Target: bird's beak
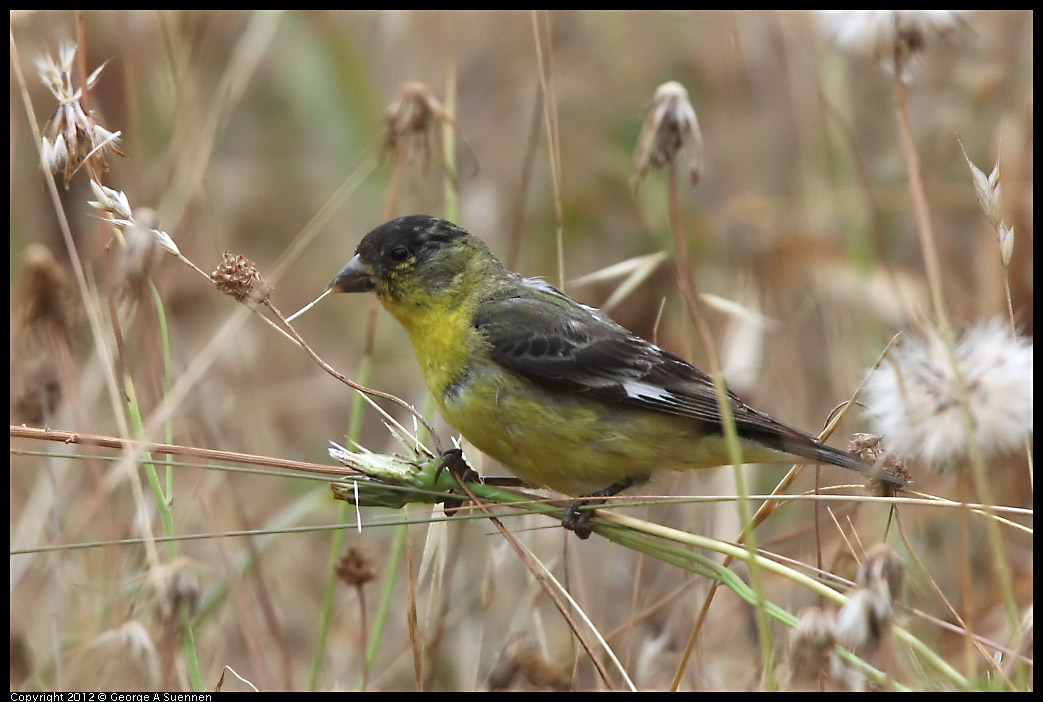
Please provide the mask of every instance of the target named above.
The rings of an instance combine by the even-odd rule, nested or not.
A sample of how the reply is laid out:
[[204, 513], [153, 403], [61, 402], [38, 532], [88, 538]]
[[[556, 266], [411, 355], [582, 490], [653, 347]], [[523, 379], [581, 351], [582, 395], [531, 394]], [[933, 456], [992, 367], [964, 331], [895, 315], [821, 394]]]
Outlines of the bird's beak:
[[356, 254], [338, 273], [329, 283], [328, 288], [335, 292], [366, 292], [374, 290], [377, 284], [374, 274], [371, 268], [361, 260], [360, 256]]

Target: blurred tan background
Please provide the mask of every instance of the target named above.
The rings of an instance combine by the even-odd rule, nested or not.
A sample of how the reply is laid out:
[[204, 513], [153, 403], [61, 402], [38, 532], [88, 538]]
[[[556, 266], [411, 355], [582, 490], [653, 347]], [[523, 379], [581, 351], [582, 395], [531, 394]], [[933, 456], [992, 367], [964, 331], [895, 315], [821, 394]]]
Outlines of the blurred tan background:
[[[699, 291], [735, 301], [778, 323], [752, 329], [714, 307], [706, 312], [734, 388], [755, 406], [816, 432], [832, 408], [849, 397], [892, 334], [921, 325], [930, 307], [896, 128], [893, 79], [874, 60], [845, 54], [827, 41], [812, 13], [555, 12], [549, 16], [551, 43], [543, 45], [559, 130], [565, 276], [569, 281], [626, 259], [671, 249], [664, 174], [651, 173], [635, 196], [628, 183], [638, 133], [656, 87], [669, 79], [686, 85], [701, 124], [707, 165], [698, 187], [681, 191], [680, 216]], [[266, 277], [285, 264], [271, 299], [286, 314], [315, 297], [383, 215], [395, 158], [382, 149], [385, 111], [408, 82], [420, 81], [443, 103], [450, 78], [455, 83], [459, 222], [520, 272], [558, 282], [554, 193], [542, 112], [533, 15], [526, 12], [87, 12], [84, 23], [87, 70], [109, 62], [89, 98], [99, 124], [122, 133], [123, 159], [110, 159], [105, 185], [125, 192], [133, 208], [150, 207], [186, 257], [210, 272], [226, 250], [251, 258]], [[1000, 157], [1005, 220], [1018, 232], [1010, 277], [1015, 316], [1025, 334], [1033, 333], [1033, 22], [1029, 12], [977, 12], [959, 39], [931, 46], [913, 69], [909, 106], [942, 262], [947, 305], [957, 326], [1006, 313], [996, 236], [979, 207], [959, 144], [986, 174]], [[171, 257], [161, 256], [149, 271], [166, 309], [174, 384], [198, 361], [202, 373], [172, 414], [173, 443], [319, 462], [347, 430], [352, 394], [254, 316], [248, 316], [215, 348], [210, 342], [241, 308]], [[54, 99], [36, 78], [33, 58], [76, 36], [71, 12], [14, 12], [12, 30], [10, 170], [12, 422], [102, 434], [118, 433], [76, 287], [58, 302], [66, 352], [44, 364], [24, 321], [41, 287], [54, 294], [69, 259], [44, 181], [13, 66], [19, 62], [40, 129], [55, 111]], [[11, 557], [11, 644], [30, 653], [12, 687], [135, 688], [185, 684], [181, 650], [170, 643], [141, 582], [144, 556], [137, 545]], [[205, 601], [223, 576], [230, 587], [195, 633], [208, 686], [227, 663], [263, 689], [305, 688], [329, 552], [330, 532], [286, 534], [265, 544], [254, 568], [234, 576], [234, 562], [260, 546], [241, 537], [183, 543]], [[507, 634], [524, 629], [572, 678], [570, 656], [578, 656], [577, 688], [600, 684], [558, 616], [487, 523], [451, 524], [447, 579], [429, 604], [427, 584], [420, 589], [421, 626], [430, 625], [430, 689], [481, 689]], [[594, 538], [567, 546], [577, 594], [602, 631], [625, 626], [614, 642], [643, 687], [664, 688], [702, 598], [688, 594], [651, 614], [640, 614], [687, 578]], [[112, 479], [108, 462], [18, 455], [11, 459], [11, 548], [140, 536], [129, 481]], [[184, 468], [175, 471], [174, 526], [182, 534], [264, 528], [284, 514], [294, 524], [332, 524], [337, 511], [324, 483]], [[83, 264], [99, 288], [115, 283], [127, 361], [146, 417], [164, 397], [162, 349], [151, 295], [105, 267], [106, 231], [85, 203], [92, 197], [83, 171], [59, 195]], [[756, 684], [759, 653], [735, 597], [722, 595], [685, 687], [734, 689]], [[616, 321], [706, 368], [667, 261], [611, 311]], [[328, 363], [354, 378], [363, 354], [369, 299], [338, 295], [305, 314], [295, 326]], [[377, 318], [370, 385], [424, 407], [425, 392], [405, 333], [382, 312]], [[319, 688], [353, 689], [360, 676], [358, 605], [353, 589], [341, 589]], [[395, 606], [368, 682], [373, 689], [413, 689], [413, 669], [403, 613], [405, 575], [400, 575]], [[395, 214], [445, 214], [443, 160], [437, 139], [427, 163], [409, 162], [402, 173]], [[687, 506], [653, 513], [668, 523], [732, 539], [737, 525], [731, 503], [718, 508]], [[808, 557], [810, 507], [798, 506], [772, 531], [792, 558]], [[910, 514], [934, 563], [945, 563], [951, 548], [951, 521], [933, 514]], [[371, 611], [379, 598], [391, 527], [347, 536], [373, 553], [379, 575], [365, 601]], [[290, 244], [359, 168], [364, 177], [299, 251]], [[665, 477], [661, 490], [697, 493], [734, 492], [723, 475]], [[522, 532], [533, 548], [561, 570], [562, 541], [557, 528]], [[1027, 505], [1031, 492], [1020, 468], [995, 483], [1000, 503]], [[379, 418], [367, 411], [359, 443], [377, 452], [398, 450]], [[124, 651], [108, 636], [137, 621], [157, 653]], [[565, 285], [582, 302], [601, 306], [616, 284]], [[45, 274], [25, 262], [34, 244], [53, 253], [57, 268]], [[424, 546], [425, 526], [410, 528], [413, 573]], [[853, 412], [835, 442], [872, 425]], [[996, 601], [982, 591], [976, 612], [987, 621]], [[752, 489], [769, 491], [782, 472], [773, 467]], [[778, 593], [780, 602], [795, 612], [808, 595]], [[885, 512], [872, 510], [870, 531], [879, 539]], [[1026, 579], [1031, 589], [1031, 552], [1018, 551]], [[396, 512], [366, 510], [363, 519], [395, 519]], [[55, 447], [12, 441], [17, 449], [52, 452]], [[103, 297], [104, 342], [115, 348]], [[939, 478], [923, 489], [944, 494], [952, 487]], [[519, 531], [549, 522], [514, 520]], [[850, 478], [824, 469], [826, 481]]]

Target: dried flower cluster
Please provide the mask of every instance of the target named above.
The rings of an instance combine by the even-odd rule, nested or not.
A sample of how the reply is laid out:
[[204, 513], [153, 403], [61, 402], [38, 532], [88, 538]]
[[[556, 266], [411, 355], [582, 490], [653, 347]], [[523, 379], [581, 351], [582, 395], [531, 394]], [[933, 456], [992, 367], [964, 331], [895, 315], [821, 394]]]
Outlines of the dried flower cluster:
[[376, 578], [377, 573], [372, 556], [367, 550], [352, 546], [336, 565], [336, 574], [344, 583], [350, 586], [360, 586]]
[[687, 90], [678, 82], [670, 81], [658, 86], [651, 106], [646, 114], [635, 152], [631, 178], [631, 187], [635, 192], [649, 171], [662, 168], [675, 163], [687, 172], [692, 186], [697, 184], [703, 169], [703, 141], [695, 111], [690, 102]]
[[542, 653], [538, 644], [530, 635], [516, 634], [507, 643], [501, 651], [487, 679], [487, 683], [490, 691], [502, 691], [511, 687], [519, 676], [531, 687], [540, 690], [567, 691], [571, 689], [570, 683], [557, 666], [548, 661]]
[[123, 155], [118, 147], [120, 132], [111, 132], [97, 123], [92, 114], [86, 113], [80, 103], [84, 89], [89, 90], [95, 85], [105, 65], [99, 67], [87, 78], [85, 86], [74, 90], [72, 80], [72, 68], [77, 49], [76, 44], [66, 43], [60, 46], [57, 60], [48, 54], [37, 59], [37, 70], [42, 81], [58, 101], [58, 108], [47, 129], [47, 136], [43, 137], [42, 150], [45, 162], [52, 173], [63, 173], [66, 188], [79, 166], [96, 155], [104, 168], [104, 153], [108, 151], [119, 156]]
[[876, 544], [868, 553], [859, 568], [854, 587], [843, 607], [836, 613], [817, 607], [805, 609], [790, 634], [790, 664], [795, 677], [802, 680], [825, 678], [848, 690], [862, 690], [865, 684], [864, 677], [857, 671], [850, 668], [836, 654], [834, 646], [838, 644], [856, 653], [867, 653], [877, 648], [894, 620], [894, 605], [901, 589], [904, 574], [902, 562], [887, 544]]
[[[867, 433], [854, 433], [847, 449], [879, 470], [899, 476], [909, 482], [911, 481], [911, 474], [905, 464], [894, 452], [886, 450], [879, 436]], [[871, 477], [869, 489], [871, 493], [877, 496], [888, 497], [894, 496], [898, 488], [893, 484], [878, 477]]]
[[255, 263], [240, 255], [236, 255], [226, 251], [220, 264], [210, 275], [218, 290], [233, 297], [239, 302], [246, 302], [259, 303], [267, 299], [272, 289], [269, 283], [260, 276]]
[[[997, 455], [1020, 448], [1033, 431], [1033, 346], [1031, 340], [1016, 335], [999, 319], [968, 329], [956, 345], [955, 356], [966, 397], [961, 397], [949, 351], [938, 335], [905, 339], [884, 363], [870, 373], [865, 395], [867, 408], [878, 424], [882, 438], [899, 456], [921, 459], [934, 468], [956, 467], [965, 464], [968, 454], [968, 430], [973, 431], [976, 442], [986, 456]], [[969, 427], [965, 414], [969, 413]]]
[[934, 41], [952, 39], [966, 29], [966, 10], [820, 10], [818, 14], [825, 32], [841, 48], [870, 56], [879, 60], [890, 68], [905, 66], [910, 58], [917, 56]]

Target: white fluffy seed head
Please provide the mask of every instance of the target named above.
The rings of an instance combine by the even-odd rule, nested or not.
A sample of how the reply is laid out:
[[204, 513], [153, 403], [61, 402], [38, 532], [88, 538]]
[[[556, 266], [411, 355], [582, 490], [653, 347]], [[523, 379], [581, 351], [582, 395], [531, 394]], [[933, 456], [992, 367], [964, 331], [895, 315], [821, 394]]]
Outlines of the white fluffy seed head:
[[[941, 339], [934, 335], [926, 338], [907, 338], [878, 368], [871, 372], [865, 395], [867, 408], [878, 423], [882, 437], [890, 449], [903, 456], [921, 460], [938, 470], [967, 464], [968, 446], [967, 425], [950, 356]], [[966, 393], [971, 429], [984, 456], [996, 455], [1021, 448], [1033, 430], [1033, 345], [1031, 339], [1015, 335], [1004, 321], [996, 319], [969, 329], [956, 344], [955, 355]]]
[[823, 30], [841, 49], [870, 56], [879, 60], [891, 69], [896, 58], [902, 63], [919, 54], [931, 44], [943, 40], [949, 40], [967, 30], [967, 10], [819, 10], [818, 15]]

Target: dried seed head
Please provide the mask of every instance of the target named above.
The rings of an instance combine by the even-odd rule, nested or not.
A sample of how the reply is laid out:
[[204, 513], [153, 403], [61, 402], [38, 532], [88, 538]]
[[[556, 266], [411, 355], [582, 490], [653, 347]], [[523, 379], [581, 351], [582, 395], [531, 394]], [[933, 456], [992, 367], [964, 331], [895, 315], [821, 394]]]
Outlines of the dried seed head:
[[692, 187], [698, 183], [703, 167], [703, 141], [695, 111], [690, 102], [687, 90], [678, 82], [670, 81], [658, 86], [651, 106], [647, 111], [635, 152], [631, 178], [631, 187], [635, 192], [649, 170], [662, 168], [675, 163], [688, 172]]
[[990, 174], [986, 176], [983, 171], [975, 166], [964, 151], [964, 155], [970, 169], [977, 199], [990, 223], [997, 234], [999, 241], [1002, 265], [1008, 269], [1012, 258], [1014, 243], [1014, 228], [1006, 226], [1002, 219], [1001, 204], [1000, 166], [997, 160]]
[[377, 573], [372, 556], [367, 549], [356, 547], [350, 547], [347, 552], [338, 562], [336, 568], [336, 574], [344, 583], [350, 586], [360, 586], [376, 578]]
[[98, 200], [87, 202], [93, 207], [101, 211], [107, 220], [120, 225], [127, 226], [133, 219], [132, 211], [127, 197], [122, 191], [117, 191], [102, 185], [91, 178], [90, 185], [93, 193]]
[[68, 269], [60, 263], [46, 247], [35, 243], [26, 249], [21, 262], [21, 281], [16, 298], [21, 308], [14, 311], [19, 324], [12, 328], [10, 408], [13, 421], [38, 425], [48, 422], [59, 405], [65, 385], [73, 380], [75, 360], [87, 347], [88, 332], [85, 312], [79, 292]]
[[861, 651], [866, 652], [874, 650], [892, 623], [894, 614], [891, 601], [887, 594], [866, 588], [857, 588], [849, 595], [848, 600], [837, 615], [834, 632], [838, 642], [853, 651]]
[[835, 641], [833, 630], [834, 622], [832, 613], [817, 607], [809, 607], [801, 612], [796, 626], [789, 633], [790, 664], [794, 675], [801, 679], [817, 678], [820, 674], [829, 676], [830, 659]]
[[879, 425], [881, 435], [890, 447], [901, 456], [921, 459], [936, 469], [965, 465], [968, 452], [967, 424], [963, 413], [967, 411], [977, 444], [985, 455], [998, 455], [1021, 448], [1033, 430], [1033, 346], [1031, 340], [1015, 335], [1006, 324], [997, 319], [968, 329], [956, 345], [955, 355], [966, 396], [967, 408], [963, 407], [949, 352], [936, 333], [922, 339], [908, 338], [896, 348], [885, 362], [871, 372], [866, 389], [866, 406]]
[[[886, 450], [879, 436], [868, 433], [854, 433], [847, 449], [880, 471], [896, 475], [904, 479], [907, 483], [911, 481], [912, 476], [905, 462], [900, 459], [895, 453]], [[898, 488], [895, 484], [884, 479], [874, 470], [869, 479], [868, 488], [870, 494], [880, 497], [892, 497], [897, 494]]]
[[223, 260], [210, 276], [220, 292], [231, 296], [240, 302], [260, 303], [267, 299], [271, 292], [272, 288], [258, 273], [256, 264], [240, 255], [235, 255], [226, 251], [223, 256]]
[[993, 227], [998, 228], [1001, 221], [1001, 209], [999, 173], [999, 162], [998, 159], [990, 175], [986, 176], [984, 172], [972, 163], [964, 152], [965, 157], [972, 175], [972, 180], [979, 203]]
[[572, 687], [558, 667], [546, 660], [542, 653], [538, 644], [532, 637], [525, 634], [516, 634], [510, 638], [501, 651], [487, 679], [487, 683], [490, 691], [501, 691], [510, 688], [519, 674], [533, 688], [541, 690], [568, 691]]
[[901, 560], [892, 548], [884, 543], [878, 543], [871, 548], [859, 568], [856, 577], [856, 584], [887, 596], [891, 602], [896, 601], [900, 593], [904, 575], [904, 566]]
[[966, 11], [956, 10], [822, 10], [818, 14], [825, 30], [837, 44], [843, 48], [866, 53], [880, 59], [889, 59], [896, 48], [911, 53], [922, 51], [933, 40], [950, 38], [966, 26]]
[[12, 374], [10, 390], [10, 416], [13, 424], [22, 423], [38, 426], [47, 424], [55, 412], [62, 398], [62, 384], [57, 362], [52, 352], [37, 348], [35, 354], [19, 354], [20, 359], [12, 358]]
[[[72, 69], [77, 47], [71, 43], [65, 43], [60, 46], [57, 60], [48, 54], [37, 59], [37, 69], [41, 80], [59, 103], [56, 113], [50, 122], [43, 138], [42, 149], [44, 161], [53, 174], [63, 173], [64, 183], [67, 188], [72, 176], [82, 163], [96, 156], [101, 167], [105, 168], [104, 154], [109, 152], [119, 156], [124, 156], [118, 147], [120, 132], [111, 132], [97, 123], [93, 114], [85, 113], [80, 103], [83, 93], [83, 87], [74, 90], [72, 80]], [[96, 84], [105, 63], [89, 75], [85, 88], [89, 90]]]
[[147, 208], [142, 212], [148, 216], [136, 219], [125, 193], [106, 187], [91, 179], [90, 186], [97, 200], [87, 201], [89, 205], [100, 211], [103, 219], [124, 232], [137, 226], [146, 229], [153, 239], [156, 245], [175, 256], [180, 256], [180, 251], [170, 236], [165, 232], [151, 227], [152, 221], [155, 217], [155, 212]]
[[404, 153], [406, 159], [425, 167], [431, 158], [432, 144], [438, 144], [440, 125], [449, 121], [447, 113], [425, 84], [413, 82], [405, 84], [399, 96], [386, 110], [385, 147], [394, 154]]
[[26, 248], [22, 258], [23, 293], [21, 299], [24, 303], [21, 314], [22, 324], [26, 326], [43, 325], [60, 331], [66, 335], [81, 324], [83, 319], [83, 309], [76, 286], [68, 269], [59, 262], [47, 247], [39, 244], [32, 244]]
[[115, 648], [121, 660], [127, 660], [148, 674], [150, 680], [155, 680], [158, 676], [158, 654], [149, 631], [139, 620], [129, 620], [116, 629], [107, 630], [98, 635], [91, 643], [92, 648]]
[[48, 169], [53, 173], [64, 171], [68, 163], [69, 155], [65, 142], [64, 136], [60, 134], [56, 136], [53, 145], [46, 137], [42, 137], [42, 145], [43, 159]]
[[967, 10], [820, 10], [818, 14], [824, 31], [840, 48], [870, 56], [879, 60], [893, 70], [896, 58], [901, 66], [906, 65], [908, 59], [918, 55], [936, 40], [951, 40], [967, 30]]
[[187, 606], [189, 616], [194, 616], [198, 608], [201, 592], [201, 585], [198, 572], [199, 564], [192, 559], [182, 556], [151, 571], [150, 578], [155, 594], [157, 607], [161, 620], [172, 630], [176, 630], [180, 625], [180, 613], [182, 605]]
[[1000, 241], [1001, 261], [1004, 268], [1009, 268], [1012, 258], [1014, 243], [1014, 226], [1007, 227], [1001, 224], [999, 235]]
[[187, 562], [173, 572], [169, 592], [173, 611], [179, 611], [182, 604], [186, 605], [189, 617], [194, 616], [198, 610], [201, 593], [201, 585], [197, 569], [193, 563]]

